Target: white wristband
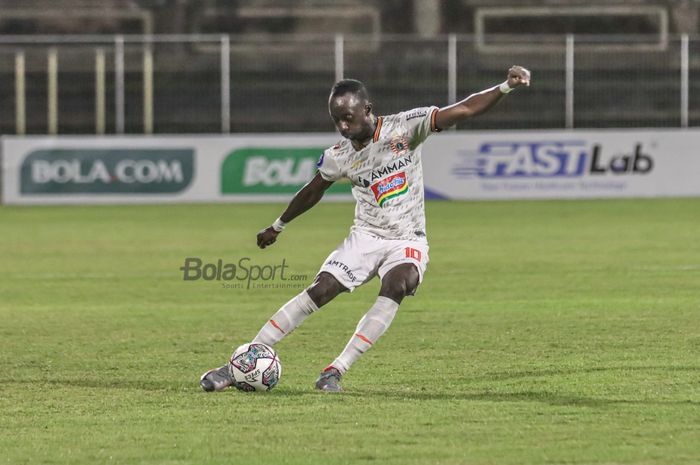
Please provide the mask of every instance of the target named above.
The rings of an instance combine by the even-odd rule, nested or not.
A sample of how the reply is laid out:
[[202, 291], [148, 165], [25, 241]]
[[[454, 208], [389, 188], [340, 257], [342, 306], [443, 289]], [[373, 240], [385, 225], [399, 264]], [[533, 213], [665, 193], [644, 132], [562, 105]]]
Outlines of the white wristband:
[[509, 86], [507, 81], [504, 81], [504, 82], [500, 84], [499, 89], [501, 93], [506, 94], [507, 94], [513, 91], [514, 89]]
[[275, 222], [270, 226], [278, 233], [283, 231], [286, 226], [287, 223], [284, 222], [279, 218], [275, 220]]

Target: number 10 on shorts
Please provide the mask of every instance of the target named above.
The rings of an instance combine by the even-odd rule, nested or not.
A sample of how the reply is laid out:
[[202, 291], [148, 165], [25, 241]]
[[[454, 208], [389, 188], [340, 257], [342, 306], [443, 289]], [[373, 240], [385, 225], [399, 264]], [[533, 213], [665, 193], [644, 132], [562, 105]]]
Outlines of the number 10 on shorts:
[[421, 258], [421, 252], [418, 250], [410, 247], [406, 247], [405, 250], [405, 254], [406, 258], [410, 258], [420, 262]]

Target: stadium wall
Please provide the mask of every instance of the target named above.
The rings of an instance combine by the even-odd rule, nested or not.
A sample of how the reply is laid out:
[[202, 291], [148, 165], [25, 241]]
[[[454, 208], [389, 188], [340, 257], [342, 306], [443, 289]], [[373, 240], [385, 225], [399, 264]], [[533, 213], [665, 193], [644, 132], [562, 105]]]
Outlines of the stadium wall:
[[[3, 204], [68, 204], [286, 201], [314, 175], [318, 158], [325, 148], [337, 142], [337, 134], [252, 134], [230, 136], [104, 137], [2, 137]], [[426, 198], [459, 200], [616, 198], [633, 197], [700, 196], [700, 156], [693, 150], [700, 138], [700, 130], [668, 130], [454, 132], [430, 137], [423, 150]], [[348, 181], [336, 183], [326, 194], [326, 200], [351, 200], [351, 185]], [[387, 172], [401, 169], [389, 164]]]

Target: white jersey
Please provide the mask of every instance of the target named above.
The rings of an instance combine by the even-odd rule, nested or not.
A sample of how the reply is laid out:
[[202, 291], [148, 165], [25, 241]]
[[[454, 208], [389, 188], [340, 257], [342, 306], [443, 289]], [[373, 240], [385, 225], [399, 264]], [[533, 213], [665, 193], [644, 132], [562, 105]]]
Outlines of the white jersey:
[[355, 150], [350, 140], [344, 139], [335, 146], [325, 150], [317, 165], [320, 174], [326, 181], [336, 181], [345, 177], [351, 181], [353, 195], [357, 202], [352, 230], [362, 231], [386, 239], [397, 239], [426, 240], [423, 176], [421, 161], [422, 144], [432, 132], [439, 131], [435, 124], [438, 107], [424, 107], [392, 115], [379, 117], [372, 141], [360, 151]]

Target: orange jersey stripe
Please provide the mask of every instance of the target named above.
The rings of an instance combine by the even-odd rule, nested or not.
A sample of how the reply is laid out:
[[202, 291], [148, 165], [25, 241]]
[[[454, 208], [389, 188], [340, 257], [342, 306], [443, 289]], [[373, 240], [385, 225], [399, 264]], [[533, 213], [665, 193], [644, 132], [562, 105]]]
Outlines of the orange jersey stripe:
[[382, 125], [383, 117], [379, 116], [377, 120], [377, 125], [374, 134], [373, 138], [373, 142], [377, 142], [377, 141], [379, 137]]

